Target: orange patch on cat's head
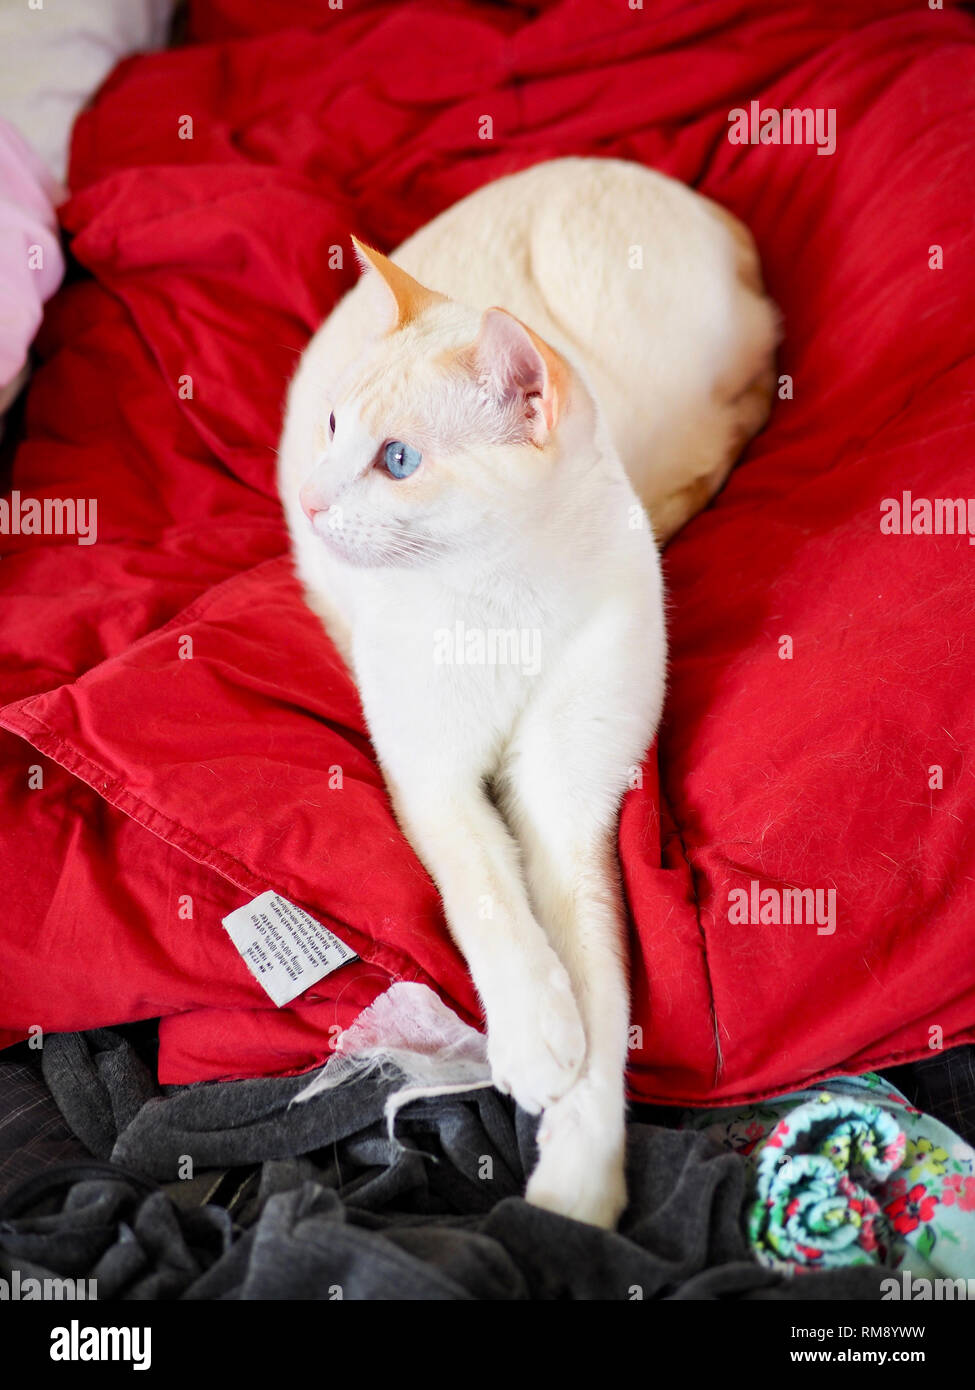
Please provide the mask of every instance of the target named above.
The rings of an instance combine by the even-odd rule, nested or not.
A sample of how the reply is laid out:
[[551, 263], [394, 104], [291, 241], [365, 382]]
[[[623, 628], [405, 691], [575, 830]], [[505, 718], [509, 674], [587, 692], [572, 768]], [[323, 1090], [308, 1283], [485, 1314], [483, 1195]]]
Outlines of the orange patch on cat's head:
[[572, 387], [572, 370], [558, 352], [523, 322], [502, 308], [491, 308], [481, 314], [421, 284], [389, 258], [353, 237], [352, 241], [387, 331], [378, 340], [370, 371], [357, 389], [357, 402], [364, 425], [374, 436], [401, 437], [428, 453], [435, 447], [447, 451], [478, 443], [545, 447], [569, 403]]
[[389, 331], [395, 331], [414, 321], [436, 303], [444, 301], [444, 296], [422, 285], [382, 253], [362, 243], [353, 235], [352, 241], [363, 272], [373, 269], [377, 272], [392, 297], [395, 315]]

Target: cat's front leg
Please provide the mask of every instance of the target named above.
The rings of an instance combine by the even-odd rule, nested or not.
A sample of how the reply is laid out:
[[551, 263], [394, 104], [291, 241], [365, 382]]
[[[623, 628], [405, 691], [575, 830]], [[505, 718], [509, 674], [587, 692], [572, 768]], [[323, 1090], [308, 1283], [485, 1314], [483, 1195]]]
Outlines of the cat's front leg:
[[510, 745], [499, 785], [503, 812], [519, 843], [532, 907], [569, 974], [587, 1035], [587, 1061], [574, 1087], [545, 1111], [538, 1133], [540, 1157], [525, 1194], [535, 1204], [596, 1225], [613, 1227], [625, 1205], [625, 1074], [630, 1017], [625, 924], [616, 849], [617, 811], [632, 768], [639, 766], [657, 727], [663, 688], [663, 632], [659, 614], [637, 610], [628, 618], [626, 606], [614, 616], [601, 617], [565, 652], [524, 713]]
[[[386, 774], [398, 820], [441, 892], [449, 928], [466, 960], [483, 1005], [487, 1022], [488, 1052], [494, 1084], [531, 1114], [551, 1106], [570, 1089], [584, 1063], [586, 1039], [569, 975], [532, 913], [522, 876], [517, 847], [478, 779], [459, 779], [456, 769], [428, 769], [405, 785]], [[431, 795], [422, 788], [444, 788]]]
[[539, 1158], [525, 1194], [531, 1203], [589, 1223], [612, 1229], [626, 1205], [625, 1162], [625, 1077], [629, 1022], [629, 995], [624, 923], [615, 858], [615, 816], [612, 827], [591, 825], [584, 841], [578, 841], [568, 863], [541, 838], [525, 832], [532, 845], [526, 856], [526, 870], [538, 903], [538, 917], [547, 924], [556, 950], [568, 969], [587, 1035], [587, 1060], [578, 1080], [566, 1093], [545, 1110], [537, 1135]]

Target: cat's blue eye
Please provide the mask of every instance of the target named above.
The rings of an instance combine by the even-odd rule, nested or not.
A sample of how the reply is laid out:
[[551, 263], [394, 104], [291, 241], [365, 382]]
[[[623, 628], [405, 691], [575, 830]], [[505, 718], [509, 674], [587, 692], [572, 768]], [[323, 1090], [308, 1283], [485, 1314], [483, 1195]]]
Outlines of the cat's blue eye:
[[386, 444], [383, 453], [383, 460], [385, 468], [392, 477], [398, 479], [406, 478], [416, 471], [421, 461], [421, 453], [411, 446], [400, 441], [392, 441]]

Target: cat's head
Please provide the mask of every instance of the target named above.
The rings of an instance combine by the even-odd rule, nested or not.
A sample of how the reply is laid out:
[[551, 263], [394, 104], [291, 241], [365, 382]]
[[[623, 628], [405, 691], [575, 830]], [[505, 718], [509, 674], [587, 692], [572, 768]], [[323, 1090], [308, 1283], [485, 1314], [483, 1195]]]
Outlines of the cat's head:
[[414, 565], [452, 554], [476, 555], [478, 549], [530, 526], [552, 508], [563, 465], [592, 439], [595, 413], [587, 390], [564, 358], [516, 318], [499, 307], [480, 313], [425, 287], [377, 251], [355, 242], [365, 279], [359, 290], [376, 325], [368, 347], [330, 398], [320, 400], [315, 425], [317, 462], [301, 489], [301, 504], [315, 532], [336, 555], [355, 566]]

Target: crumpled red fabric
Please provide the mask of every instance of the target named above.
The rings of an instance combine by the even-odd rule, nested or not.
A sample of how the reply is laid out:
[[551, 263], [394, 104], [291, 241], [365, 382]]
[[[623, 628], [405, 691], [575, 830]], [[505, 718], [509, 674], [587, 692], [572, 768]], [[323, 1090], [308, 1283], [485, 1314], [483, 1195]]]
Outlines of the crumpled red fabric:
[[[445, 925], [435, 889], [393, 820], [350, 678], [299, 596], [273, 485], [285, 384], [310, 333], [354, 278], [350, 231], [387, 250], [460, 196], [502, 174], [560, 154], [589, 153], [634, 158], [690, 182], [751, 226], [786, 327], [779, 370], [792, 382], [718, 499], [665, 552], [673, 662], [660, 743], [623, 807], [619, 835], [634, 958], [630, 1095], [671, 1104], [725, 1103], [789, 1090], [829, 1074], [884, 1067], [975, 1036], [975, 785], [970, 764], [975, 554], [966, 535], [883, 534], [883, 499], [966, 497], [971, 487], [975, 21], [961, 9], [853, 0], [782, 4], [763, 14], [741, 0], [646, 5], [564, 0], [541, 4], [263, 5], [257, 0], [196, 0], [186, 46], [122, 63], [77, 124], [64, 226], [83, 272], [51, 301], [10, 484], [24, 496], [98, 498], [98, 543], [80, 547], [72, 536], [0, 536], [5, 660], [0, 675], [0, 827], [5, 911], [0, 918], [0, 1040], [159, 1016], [162, 1082], [300, 1072], [327, 1058], [333, 1037], [395, 979], [427, 983], [468, 1022], [480, 1022], [478, 1000]], [[268, 888], [283, 894], [332, 929], [361, 956], [276, 1010], [221, 928], [222, 916]], [[835, 108], [837, 150], [728, 142], [730, 109]], [[729, 893], [835, 891], [835, 928], [731, 921]]]

